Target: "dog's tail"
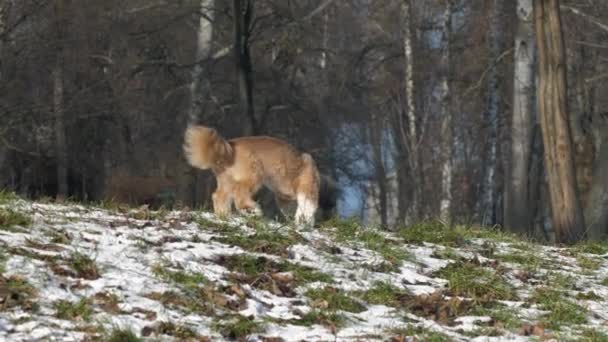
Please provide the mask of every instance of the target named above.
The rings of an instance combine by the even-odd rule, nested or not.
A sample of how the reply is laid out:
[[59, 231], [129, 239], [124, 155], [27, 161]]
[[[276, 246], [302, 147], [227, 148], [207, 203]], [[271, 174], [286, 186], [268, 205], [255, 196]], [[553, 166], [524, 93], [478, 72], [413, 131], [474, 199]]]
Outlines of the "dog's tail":
[[219, 135], [215, 129], [209, 127], [197, 125], [189, 125], [185, 132], [183, 148], [184, 152], [189, 164], [195, 167], [202, 169], [219, 168], [227, 166], [232, 163], [233, 157], [233, 149], [229, 142]]

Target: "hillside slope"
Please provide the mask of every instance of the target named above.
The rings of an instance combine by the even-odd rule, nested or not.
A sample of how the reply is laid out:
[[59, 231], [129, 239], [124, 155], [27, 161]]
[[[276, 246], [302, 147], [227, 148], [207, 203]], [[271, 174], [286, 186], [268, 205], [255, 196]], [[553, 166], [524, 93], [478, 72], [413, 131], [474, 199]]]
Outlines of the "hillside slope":
[[415, 336], [422, 341], [524, 341], [533, 339], [552, 340], [608, 341], [608, 248], [603, 245], [583, 245], [567, 249], [535, 245], [497, 232], [460, 228], [449, 230], [437, 224], [421, 225], [393, 234], [362, 228], [351, 222], [334, 221], [320, 228], [303, 231], [258, 219], [236, 218], [224, 221], [204, 212], [155, 212], [144, 209], [109, 209], [71, 204], [34, 203], [3, 195], [0, 204], [0, 340], [15, 341], [48, 340], [74, 341], [87, 340], [118, 341], [161, 340], [346, 341], [403, 341]]

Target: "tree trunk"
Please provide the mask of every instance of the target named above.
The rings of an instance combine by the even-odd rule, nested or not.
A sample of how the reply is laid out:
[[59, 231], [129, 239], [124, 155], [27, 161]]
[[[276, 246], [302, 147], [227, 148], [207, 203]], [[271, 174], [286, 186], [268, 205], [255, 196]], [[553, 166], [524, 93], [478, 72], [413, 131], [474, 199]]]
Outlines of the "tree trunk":
[[576, 181], [575, 170], [573, 160], [573, 152], [567, 105], [566, 61], [559, 8], [559, 0], [535, 0], [535, 17], [536, 37], [538, 49], [539, 73], [539, 87], [538, 92], [539, 110], [543, 139], [545, 168], [549, 187], [549, 191], [552, 213], [553, 226], [557, 243], [573, 243], [584, 237], [584, 221]]
[[211, 43], [213, 32], [213, 27], [212, 23], [214, 12], [214, 0], [200, 0], [201, 13], [197, 35], [196, 63], [192, 73], [192, 78], [190, 86], [190, 95], [191, 97], [189, 111], [189, 121], [192, 123], [199, 123], [202, 118], [202, 114], [206, 97], [210, 88], [208, 79], [203, 76], [203, 65], [209, 56], [211, 49]]
[[56, 57], [55, 66], [52, 72], [53, 86], [53, 107], [54, 115], [55, 151], [57, 179], [57, 199], [65, 199], [68, 195], [68, 156], [66, 139], [65, 122], [64, 85], [64, 68], [63, 51], [62, 47], [63, 43], [65, 26], [62, 0], [58, 0], [55, 5], [56, 25], [56, 37], [59, 47], [56, 52]]
[[535, 189], [530, 181], [531, 157], [533, 138], [533, 129], [535, 121], [534, 89], [535, 83], [534, 65], [535, 61], [535, 49], [533, 19], [533, 0], [518, 0], [516, 9], [517, 17], [517, 28], [514, 45], [515, 50], [514, 57], [513, 102], [511, 138], [511, 155], [510, 168], [507, 172], [507, 184], [505, 194], [504, 223], [506, 228], [514, 232], [525, 234], [531, 232], [533, 215], [530, 210], [532, 206], [530, 195]]
[[244, 135], [253, 135], [258, 131], [257, 122], [255, 115], [253, 103], [253, 75], [251, 59], [249, 48], [249, 35], [252, 17], [253, 3], [249, 0], [233, 0], [234, 22], [234, 48], [236, 67], [236, 72], [239, 92], [240, 106], [240, 111], [246, 115], [246, 120], [244, 126]]
[[[407, 158], [409, 169], [409, 176], [413, 179], [410, 183], [411, 189], [409, 206], [404, 203], [399, 203], [400, 215], [405, 216], [401, 219], [408, 223], [412, 223], [420, 218], [420, 213], [421, 189], [420, 182], [422, 178], [420, 174], [421, 170], [419, 163], [419, 137], [417, 125], [417, 115], [415, 103], [414, 74], [413, 75], [414, 65], [413, 40], [412, 29], [412, 11], [411, 0], [403, 0], [401, 8], [403, 49], [404, 49], [405, 75], [405, 89], [407, 124], [408, 129], [407, 136], [403, 138], [403, 143], [407, 148], [408, 154]], [[401, 178], [409, 177], [403, 169], [399, 174], [400, 182], [400, 192], [405, 191], [405, 180]], [[407, 200], [405, 194], [399, 194], [400, 202]], [[406, 215], [405, 208], [409, 208]], [[405, 159], [402, 155], [401, 159]]]
[[451, 50], [451, 20], [453, 9], [452, 0], [446, 0], [442, 26], [442, 38], [441, 45], [443, 49], [440, 64], [441, 75], [440, 86], [441, 96], [440, 100], [441, 120], [441, 130], [440, 135], [442, 140], [441, 144], [442, 164], [442, 188], [440, 202], [440, 218], [446, 223], [451, 224], [452, 214], [452, 201], [453, 145], [453, 128], [452, 115], [450, 103], [450, 95], [451, 58], [450, 54]]
[[504, 29], [501, 18], [503, 14], [501, 10], [503, 2], [502, 0], [491, 0], [489, 38], [488, 40], [491, 62], [495, 64], [490, 68], [488, 76], [487, 92], [487, 101], [484, 120], [487, 126], [487, 136], [485, 144], [485, 154], [482, 187], [482, 191], [479, 202], [479, 214], [481, 218], [481, 223], [488, 226], [496, 224], [496, 212], [498, 199], [497, 190], [497, 160], [498, 138], [498, 126], [501, 98], [498, 76], [499, 76], [498, 66], [496, 62], [500, 56], [501, 50], [502, 33]]
[[378, 186], [379, 194], [378, 192], [379, 214], [381, 221], [381, 225], [384, 229], [388, 227], [388, 190], [387, 177], [382, 154], [382, 145], [383, 127], [382, 123], [376, 114], [372, 110], [370, 130], [372, 151], [374, 166], [376, 182]]

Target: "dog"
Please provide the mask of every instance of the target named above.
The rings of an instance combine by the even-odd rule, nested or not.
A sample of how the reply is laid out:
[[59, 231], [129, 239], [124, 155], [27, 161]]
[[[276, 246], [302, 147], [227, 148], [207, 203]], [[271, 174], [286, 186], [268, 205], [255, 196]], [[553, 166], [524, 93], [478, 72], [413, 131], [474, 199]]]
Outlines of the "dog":
[[262, 215], [261, 207], [252, 198], [264, 185], [274, 193], [276, 204], [285, 217], [292, 217], [291, 203], [297, 203], [294, 217], [296, 223], [313, 226], [317, 209], [319, 204], [320, 175], [315, 162], [310, 154], [300, 152], [287, 142], [277, 138], [266, 136], [249, 136], [226, 140], [213, 128], [200, 125], [189, 125], [185, 131], [183, 148], [187, 161], [191, 166], [204, 170], [212, 170], [217, 181], [217, 188], [212, 195], [214, 213], [219, 216], [226, 216], [231, 212], [233, 203], [238, 211], [244, 214]]

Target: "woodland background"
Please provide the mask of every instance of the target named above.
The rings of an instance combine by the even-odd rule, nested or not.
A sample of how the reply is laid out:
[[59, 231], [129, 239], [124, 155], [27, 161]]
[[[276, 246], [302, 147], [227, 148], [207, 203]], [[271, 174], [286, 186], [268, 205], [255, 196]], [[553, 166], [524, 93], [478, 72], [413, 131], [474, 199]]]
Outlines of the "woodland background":
[[[565, 240], [556, 233], [556, 214], [576, 211], [581, 218], [573, 229], [599, 239], [608, 233], [608, 22], [608, 2], [601, 0], [351, 0], [144, 0], [0, 0], [0, 187], [31, 197], [68, 197], [82, 201], [116, 200], [136, 204], [207, 207], [215, 184], [212, 175], [187, 166], [181, 150], [183, 132], [188, 122], [201, 122], [215, 127], [228, 138], [248, 134], [266, 134], [280, 137], [313, 154], [323, 173], [337, 181], [339, 192], [337, 212], [343, 216], [354, 216], [389, 228], [435, 217], [450, 223], [498, 225], [547, 240]], [[574, 192], [578, 206], [552, 210], [551, 189], [561, 189], [547, 173], [546, 147], [542, 137], [538, 92], [552, 88], [541, 88], [537, 40], [539, 7], [558, 8], [562, 22], [547, 31], [563, 34], [566, 78], [565, 112], [547, 112], [566, 119], [571, 150], [559, 150], [560, 158], [573, 159], [575, 180], [562, 179]]]

